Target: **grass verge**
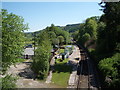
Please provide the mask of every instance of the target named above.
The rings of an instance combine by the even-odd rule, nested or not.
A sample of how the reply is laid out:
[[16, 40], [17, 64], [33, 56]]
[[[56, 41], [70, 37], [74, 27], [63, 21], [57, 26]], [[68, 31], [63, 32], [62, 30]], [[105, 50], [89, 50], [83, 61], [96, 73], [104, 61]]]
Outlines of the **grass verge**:
[[52, 78], [52, 82], [57, 85], [62, 86], [64, 88], [66, 88], [68, 84], [68, 79], [69, 81], [70, 74], [72, 70], [72, 67], [68, 65], [67, 64], [68, 59], [66, 59], [62, 61], [60, 60], [62, 59], [58, 59], [57, 58], [56, 63], [54, 67], [54, 70]]
[[64, 49], [60, 49], [59, 52], [59, 54], [64, 53]]

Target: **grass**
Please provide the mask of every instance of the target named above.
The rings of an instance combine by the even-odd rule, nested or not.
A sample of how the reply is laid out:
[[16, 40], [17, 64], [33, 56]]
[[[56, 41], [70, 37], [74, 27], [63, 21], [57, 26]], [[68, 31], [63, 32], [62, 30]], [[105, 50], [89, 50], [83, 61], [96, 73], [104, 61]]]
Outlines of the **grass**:
[[16, 59], [16, 63], [20, 63], [24, 61], [26, 61], [26, 59], [18, 58]]
[[59, 51], [59, 55], [61, 53], [64, 53], [64, 49], [60, 49]]
[[89, 47], [88, 51], [91, 52], [95, 50], [96, 49], [90, 48]]
[[67, 83], [69, 79], [70, 75], [70, 73], [67, 73], [62, 72], [58, 73], [53, 73], [52, 80], [53, 83], [57, 85], [62, 86], [64, 88], [68, 87], [67, 86]]
[[70, 76], [71, 70], [72, 72], [72, 67], [66, 64], [68, 60], [69, 59], [66, 59], [61, 62], [61, 59], [57, 59], [56, 62], [55, 67], [54, 65], [54, 70], [52, 78], [52, 82], [57, 85], [64, 87], [63, 88], [67, 87], [69, 78]]

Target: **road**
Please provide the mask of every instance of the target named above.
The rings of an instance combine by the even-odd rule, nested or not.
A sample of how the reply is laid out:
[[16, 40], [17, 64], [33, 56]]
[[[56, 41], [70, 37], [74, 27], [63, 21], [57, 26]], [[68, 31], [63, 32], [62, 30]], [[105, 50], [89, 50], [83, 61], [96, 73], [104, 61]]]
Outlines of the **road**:
[[17, 82], [16, 83], [17, 87], [20, 88], [62, 88], [53, 84], [48, 84], [43, 81], [37, 80], [38, 79], [34, 80], [33, 77], [34, 79], [34, 74], [32, 70], [30, 68], [31, 62], [28, 60], [22, 63], [17, 64], [16, 67], [14, 65], [10, 66], [10, 67], [7, 73], [10, 74], [14, 75], [12, 76], [17, 76], [18, 78]]

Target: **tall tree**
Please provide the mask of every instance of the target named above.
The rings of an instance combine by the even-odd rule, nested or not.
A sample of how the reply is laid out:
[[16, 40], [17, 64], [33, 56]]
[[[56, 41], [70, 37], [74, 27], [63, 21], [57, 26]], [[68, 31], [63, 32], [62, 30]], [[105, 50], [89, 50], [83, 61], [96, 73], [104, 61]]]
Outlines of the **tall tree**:
[[24, 24], [24, 20], [23, 18], [12, 13], [9, 14], [7, 11], [7, 10], [2, 9], [2, 64], [3, 70], [6, 70], [8, 66], [12, 64], [13, 63], [15, 63], [17, 58], [20, 57], [24, 46], [24, 35], [23, 31], [28, 29], [28, 25], [26, 24]]
[[37, 74], [38, 78], [43, 79], [45, 79], [48, 73], [49, 69], [49, 61], [51, 53], [51, 49], [52, 49], [50, 40], [49, 39], [48, 33], [47, 33], [44, 31], [40, 33], [38, 38], [38, 42], [37, 49], [35, 51], [35, 55], [33, 59], [32, 67], [33, 71]]
[[97, 22], [93, 19], [89, 18], [91, 19], [87, 19], [85, 25], [85, 29], [87, 33], [89, 33], [92, 38], [96, 39], [97, 31]]
[[108, 86], [108, 87], [117, 88], [115, 87], [119, 88], [120, 86], [120, 59], [119, 55], [120, 57], [120, 51], [119, 53], [120, 47], [119, 48], [120, 42], [120, 36], [119, 38], [120, 34], [120, 2], [105, 2], [104, 5], [101, 3], [101, 7], [103, 7], [104, 16], [103, 14], [100, 19], [103, 22], [99, 23], [98, 31], [97, 48], [97, 52], [99, 56], [100, 54], [99, 58], [101, 59], [102, 56], [102, 60], [100, 60], [98, 65], [99, 65], [99, 69], [103, 72], [104, 79], [107, 78], [108, 78], [110, 82], [109, 83], [106, 79], [105, 82], [105, 87]]
[[[105, 53], [109, 53], [114, 51], [116, 48], [118, 44], [119, 46], [120, 40], [120, 36], [119, 38], [120, 34], [120, 2], [113, 2], [115, 3], [106, 2], [104, 6], [101, 4], [101, 5], [103, 8], [104, 15], [102, 15], [100, 20], [104, 22], [106, 25], [106, 26], [103, 32], [104, 34], [104, 41], [105, 39], [104, 47], [104, 51]], [[99, 42], [98, 45], [99, 45], [104, 42]], [[103, 37], [98, 37], [101, 38]]]
[[59, 41], [59, 44], [62, 45], [64, 41], [64, 37], [63, 36], [59, 36], [57, 37]]
[[97, 30], [99, 17], [95, 16], [97, 17], [91, 17], [86, 19], [85, 23], [81, 23], [80, 26], [80, 27], [79, 31], [77, 35], [78, 41], [78, 43], [82, 44], [84, 47], [86, 41], [87, 42], [89, 40], [94, 41], [94, 44], [96, 39], [97, 39]]

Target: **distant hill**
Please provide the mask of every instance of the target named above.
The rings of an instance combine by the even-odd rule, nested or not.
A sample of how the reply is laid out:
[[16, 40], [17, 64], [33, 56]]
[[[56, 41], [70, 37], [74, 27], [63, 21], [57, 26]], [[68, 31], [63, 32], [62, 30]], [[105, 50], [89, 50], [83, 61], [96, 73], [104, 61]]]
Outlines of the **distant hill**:
[[[59, 27], [61, 29], [69, 32], [69, 33], [72, 33], [80, 29], [80, 23], [77, 24], [69, 24], [65, 26], [56, 26]], [[25, 35], [29, 38], [31, 37], [34, 37], [34, 35], [36, 35], [39, 34], [42, 30], [36, 31], [36, 32], [25, 32]], [[44, 29], [43, 29], [44, 30]]]
[[[38, 30], [40, 31], [30, 32], [26, 32], [24, 33], [27, 38], [31, 38], [34, 37], [35, 34], [35, 36], [39, 34], [42, 30]], [[44, 30], [44, 29], [43, 28], [43, 30]]]
[[78, 24], [69, 24], [63, 27], [61, 27], [62, 29], [71, 33], [76, 31], [80, 29], [80, 23]]

